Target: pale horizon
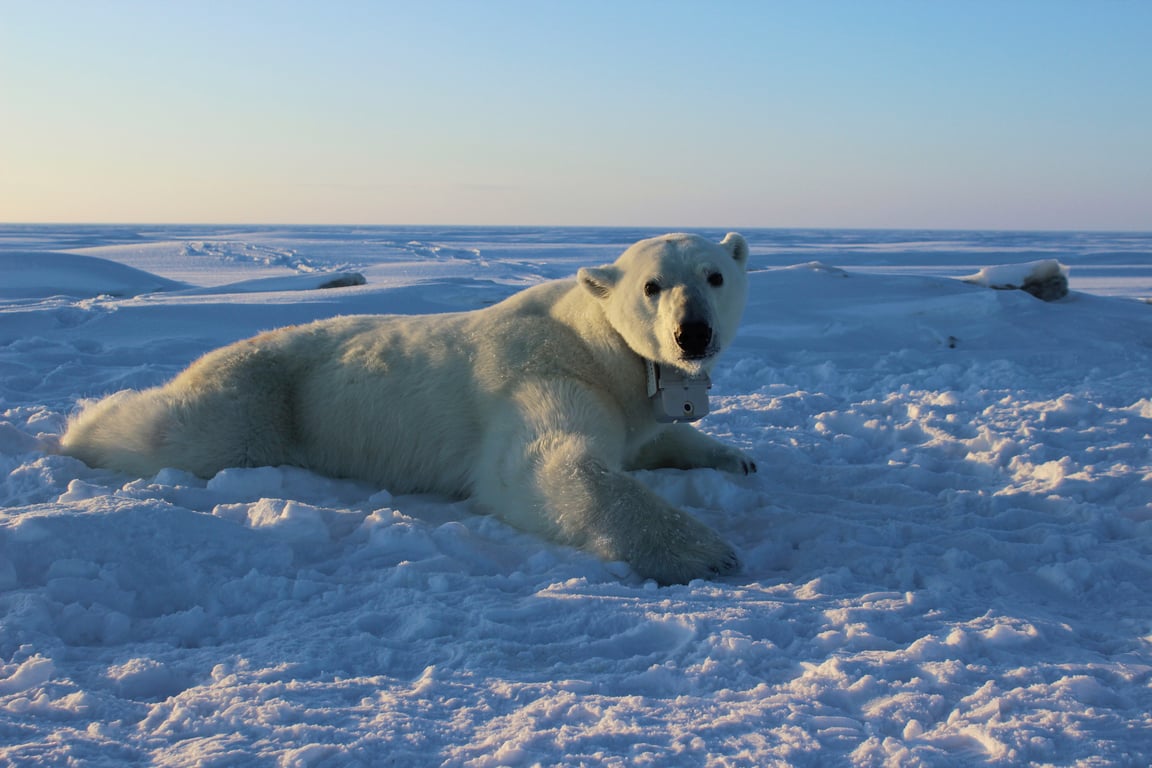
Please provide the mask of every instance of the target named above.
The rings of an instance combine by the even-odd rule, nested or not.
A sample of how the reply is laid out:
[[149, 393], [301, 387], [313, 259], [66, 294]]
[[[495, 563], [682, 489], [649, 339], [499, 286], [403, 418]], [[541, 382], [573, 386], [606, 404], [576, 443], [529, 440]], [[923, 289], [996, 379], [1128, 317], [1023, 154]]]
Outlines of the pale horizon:
[[444, 226], [1089, 231], [1152, 232], [1152, 95], [1146, 85], [1152, 73], [1152, 4], [1051, 2], [987, 3], [680, 3], [430, 2], [416, 6], [368, 2], [174, 5], [137, 2], [0, 2], [0, 222], [236, 226]]

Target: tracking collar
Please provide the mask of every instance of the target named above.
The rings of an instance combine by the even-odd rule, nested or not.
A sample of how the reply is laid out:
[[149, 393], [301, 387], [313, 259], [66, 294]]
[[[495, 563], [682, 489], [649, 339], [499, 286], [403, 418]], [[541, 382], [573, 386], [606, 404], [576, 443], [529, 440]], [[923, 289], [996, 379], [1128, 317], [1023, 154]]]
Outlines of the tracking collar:
[[675, 368], [663, 366], [645, 359], [647, 378], [647, 392], [656, 420], [663, 423], [696, 421], [709, 413], [708, 391], [711, 387], [711, 382], [707, 373], [703, 373], [698, 376], [690, 376]]

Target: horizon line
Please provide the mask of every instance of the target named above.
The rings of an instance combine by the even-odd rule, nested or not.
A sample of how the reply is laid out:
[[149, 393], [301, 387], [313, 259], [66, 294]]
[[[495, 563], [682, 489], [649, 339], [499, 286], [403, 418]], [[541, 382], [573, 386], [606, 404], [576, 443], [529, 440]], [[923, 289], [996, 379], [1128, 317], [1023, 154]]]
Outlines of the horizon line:
[[334, 228], [375, 228], [384, 229], [429, 228], [459, 229], [470, 228], [482, 229], [559, 230], [566, 229], [645, 230], [672, 232], [693, 230], [760, 231], [795, 231], [800, 230], [823, 231], [958, 232], [1049, 233], [1083, 233], [1152, 235], [1152, 229], [1104, 228], [997, 227], [945, 226], [826, 226], [760, 225], [750, 226], [710, 224], [668, 226], [647, 224], [525, 224], [375, 223], [272, 222], [150, 221], [0, 221], [0, 227], [35, 227], [40, 226], [63, 227], [184, 227]]

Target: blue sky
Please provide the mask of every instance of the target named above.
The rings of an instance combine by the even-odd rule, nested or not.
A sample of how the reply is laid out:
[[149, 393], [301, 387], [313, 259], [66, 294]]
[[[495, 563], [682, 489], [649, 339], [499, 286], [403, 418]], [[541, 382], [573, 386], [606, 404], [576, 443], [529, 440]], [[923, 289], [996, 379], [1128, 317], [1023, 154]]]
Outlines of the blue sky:
[[861, 227], [1152, 230], [1152, 2], [1107, 0], [863, 2], [411, 1], [221, 2], [0, 0], [0, 221], [402, 224], [544, 224], [758, 227]]

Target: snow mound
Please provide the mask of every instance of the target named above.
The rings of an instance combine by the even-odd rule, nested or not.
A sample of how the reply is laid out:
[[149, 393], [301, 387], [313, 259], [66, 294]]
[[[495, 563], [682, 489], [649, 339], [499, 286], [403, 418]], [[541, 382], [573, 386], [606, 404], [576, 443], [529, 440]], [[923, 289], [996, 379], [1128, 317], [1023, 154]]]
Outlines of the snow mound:
[[1044, 301], [1051, 301], [1063, 298], [1068, 294], [1068, 268], [1052, 258], [1018, 264], [1001, 265], [982, 268], [975, 274], [961, 278], [965, 282], [1001, 290], [1020, 289]]
[[366, 283], [364, 275], [358, 272], [313, 270], [295, 274], [263, 277], [211, 286], [191, 286], [186, 283], [166, 278], [113, 260], [82, 254], [46, 251], [38, 252], [0, 251], [0, 299], [36, 299], [53, 297], [92, 298], [99, 296], [125, 298], [162, 292], [185, 296], [203, 296], [215, 294], [269, 293], [360, 286]]
[[177, 290], [187, 285], [106, 259], [59, 252], [38, 252], [0, 251], [0, 299], [45, 298], [55, 296], [86, 298], [104, 295], [116, 297], [130, 297], [148, 293]]

